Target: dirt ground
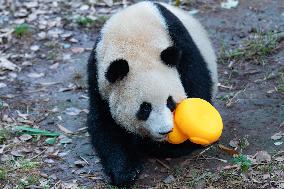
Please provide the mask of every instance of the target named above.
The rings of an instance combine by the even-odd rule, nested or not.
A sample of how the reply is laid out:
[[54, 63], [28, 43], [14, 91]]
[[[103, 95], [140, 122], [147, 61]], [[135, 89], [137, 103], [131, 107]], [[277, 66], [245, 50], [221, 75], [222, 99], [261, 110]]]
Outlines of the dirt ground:
[[[86, 119], [88, 104], [86, 81], [86, 69], [87, 59], [98, 31], [100, 27], [108, 17], [126, 4], [117, 0], [112, 6], [108, 0], [103, 2], [78, 0], [68, 1], [61, 0], [33, 1], [4, 1], [0, 3], [0, 188], [116, 188], [107, 184], [100, 162], [90, 144], [86, 129]], [[278, 37], [278, 33], [284, 32], [284, 0], [278, 0], [241, 0], [235, 8], [227, 9], [221, 8], [221, 0], [194, 0], [182, 2], [180, 6], [187, 10], [199, 10], [194, 16], [200, 20], [208, 31], [218, 57], [219, 87], [219, 92], [214, 104], [221, 114], [224, 122], [224, 132], [219, 142], [185, 157], [174, 159], [149, 159], [134, 188], [284, 188], [284, 64], [283, 37]], [[24, 134], [14, 128], [25, 125], [47, 131], [62, 133], [52, 145], [46, 142], [47, 136], [30, 132]]]

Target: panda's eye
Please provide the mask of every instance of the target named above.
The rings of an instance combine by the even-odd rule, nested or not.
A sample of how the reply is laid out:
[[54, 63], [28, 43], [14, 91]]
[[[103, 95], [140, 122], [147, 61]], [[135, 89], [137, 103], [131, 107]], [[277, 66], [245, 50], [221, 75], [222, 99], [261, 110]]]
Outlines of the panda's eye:
[[147, 102], [143, 102], [140, 106], [140, 107], [137, 113], [136, 114], [136, 115], [139, 120], [146, 121], [148, 118], [152, 110], [152, 108], [151, 104]]
[[167, 106], [171, 111], [172, 113], [174, 111], [176, 107], [176, 103], [173, 98], [172, 96], [169, 96], [167, 100]]

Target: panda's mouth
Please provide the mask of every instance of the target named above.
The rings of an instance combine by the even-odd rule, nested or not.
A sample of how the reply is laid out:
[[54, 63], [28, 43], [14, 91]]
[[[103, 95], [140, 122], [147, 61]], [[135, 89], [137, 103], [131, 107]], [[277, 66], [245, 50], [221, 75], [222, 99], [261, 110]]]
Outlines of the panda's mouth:
[[167, 135], [161, 135], [159, 136], [155, 136], [151, 137], [153, 138], [153, 140], [160, 142], [166, 141], [168, 137]]

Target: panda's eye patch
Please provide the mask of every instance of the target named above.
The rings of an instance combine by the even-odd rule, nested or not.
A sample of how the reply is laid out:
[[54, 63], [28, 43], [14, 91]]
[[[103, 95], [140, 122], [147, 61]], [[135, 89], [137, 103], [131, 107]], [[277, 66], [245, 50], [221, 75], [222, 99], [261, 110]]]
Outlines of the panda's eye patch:
[[177, 48], [178, 47], [172, 46], [170, 47], [169, 47], [162, 51], [160, 55], [161, 59], [163, 62], [165, 64], [171, 67], [176, 66], [177, 66], [180, 61], [182, 55], [182, 51]]
[[138, 119], [139, 120], [146, 121], [148, 118], [152, 110], [152, 108], [151, 104], [147, 102], [143, 102], [140, 106], [140, 107], [137, 113], [136, 114], [136, 115]]
[[175, 110], [176, 106], [177, 105], [172, 96], [169, 96], [167, 100], [167, 106], [171, 111], [172, 112]]
[[129, 70], [129, 66], [127, 61], [123, 59], [119, 59], [110, 63], [110, 66], [108, 68], [106, 73], [105, 74], [106, 79], [111, 83], [113, 83], [119, 80], [121, 80], [128, 74]]

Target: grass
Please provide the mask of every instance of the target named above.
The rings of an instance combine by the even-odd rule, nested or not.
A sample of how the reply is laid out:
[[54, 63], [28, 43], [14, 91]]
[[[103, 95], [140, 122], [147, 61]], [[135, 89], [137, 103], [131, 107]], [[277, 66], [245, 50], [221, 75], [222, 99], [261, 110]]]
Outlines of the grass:
[[280, 79], [279, 77], [279, 79], [277, 89], [279, 92], [284, 93], [284, 68], [283, 68], [278, 71]]
[[108, 19], [110, 17], [106, 16], [99, 16], [95, 19], [97, 20], [94, 20], [88, 17], [84, 16], [78, 16], [75, 20], [75, 22], [79, 25], [83, 27], [89, 27], [95, 25], [93, 24], [97, 24], [99, 26], [103, 25]]
[[84, 16], [78, 16], [75, 20], [77, 24], [81, 25], [79, 26], [87, 27], [92, 25], [92, 23], [93, 25], [95, 21], [92, 19], [88, 17]]
[[40, 162], [32, 161], [28, 159], [22, 159], [18, 161], [17, 161], [16, 165], [18, 169], [20, 169], [24, 171], [28, 171], [32, 169], [37, 168], [40, 166]]
[[4, 170], [6, 169], [0, 168], [0, 181], [3, 180], [5, 180], [7, 175], [7, 172]]
[[6, 129], [0, 129], [0, 144], [2, 144], [8, 139], [9, 135], [9, 131]]
[[277, 46], [278, 42], [277, 41], [277, 36], [271, 32], [265, 34], [263, 33], [258, 33], [254, 36], [243, 43], [242, 47], [237, 48], [232, 50], [227, 50], [228, 48], [224, 43], [222, 44], [219, 57], [218, 62], [223, 64], [229, 62], [233, 60], [238, 61], [253, 61], [257, 63], [258, 64], [262, 63], [263, 65], [265, 62], [265, 58], [270, 55]]
[[25, 23], [17, 25], [14, 29], [14, 33], [17, 38], [20, 38], [28, 34], [29, 32], [29, 25]]

